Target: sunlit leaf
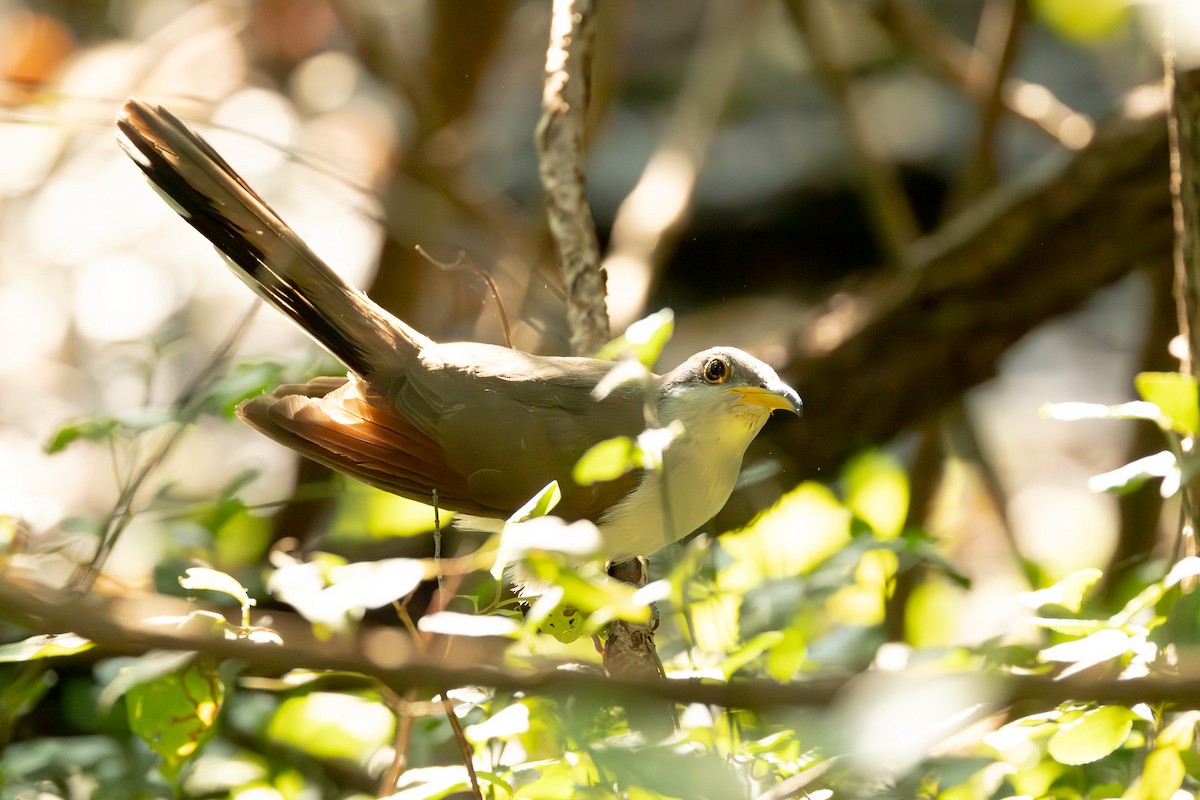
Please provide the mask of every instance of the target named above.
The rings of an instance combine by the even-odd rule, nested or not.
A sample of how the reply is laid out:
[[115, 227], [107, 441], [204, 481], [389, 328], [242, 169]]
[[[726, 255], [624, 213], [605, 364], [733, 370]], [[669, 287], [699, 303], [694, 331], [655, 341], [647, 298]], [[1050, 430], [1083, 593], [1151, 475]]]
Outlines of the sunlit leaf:
[[721, 548], [732, 557], [734, 562], [721, 575], [721, 586], [733, 589], [748, 590], [768, 578], [787, 578], [809, 571], [847, 545], [851, 539], [851, 515], [828, 488], [815, 483], [805, 482], [787, 494], [773, 507], [765, 512], [743, 529], [721, 537]]
[[286, 564], [277, 569], [268, 580], [268, 589], [279, 599], [292, 605], [309, 621], [339, 629], [351, 620], [360, 619], [367, 609], [379, 608], [402, 598], [414, 590], [424, 577], [425, 567], [419, 560], [398, 558], [369, 562], [345, 563], [339, 559], [320, 558], [311, 562]]
[[1126, 603], [1122, 610], [1110, 618], [1110, 623], [1115, 626], [1124, 625], [1133, 620], [1136, 616], [1160, 601], [1170, 589], [1185, 579], [1200, 576], [1200, 557], [1188, 556], [1175, 563], [1164, 579], [1149, 585]]
[[1134, 716], [1129, 709], [1121, 706], [1103, 706], [1088, 711], [1072, 721], [1062, 723], [1057, 731], [1047, 742], [1048, 751], [1055, 760], [1063, 764], [1078, 765], [1094, 762], [1108, 755], [1122, 745], [1132, 729]]
[[898, 461], [883, 451], [874, 450], [865, 452], [855, 457], [846, 467], [842, 477], [845, 484], [846, 506], [858, 517], [868, 523], [880, 539], [892, 539], [900, 534], [908, 512], [909, 492], [907, 476]]
[[1065, 421], [1076, 421], [1090, 419], [1137, 419], [1151, 421], [1164, 426], [1167, 422], [1166, 417], [1156, 404], [1144, 401], [1136, 401], [1115, 405], [1107, 405], [1092, 403], [1071, 401], [1044, 405], [1041, 409], [1041, 413], [1048, 418]]
[[1084, 42], [1109, 38], [1126, 24], [1129, 19], [1132, 5], [1131, 0], [1032, 0], [1032, 8], [1045, 25], [1067, 39]]
[[1171, 429], [1187, 436], [1195, 436], [1200, 429], [1200, 391], [1195, 377], [1173, 372], [1143, 372], [1134, 377], [1135, 388], [1142, 399], [1157, 406], [1169, 421]]
[[1171, 748], [1153, 750], [1146, 758], [1141, 773], [1122, 796], [1127, 800], [1174, 800], [1186, 776], [1186, 768], [1179, 751]]
[[641, 466], [636, 440], [627, 436], [619, 436], [600, 441], [586, 451], [573, 468], [572, 477], [578, 485], [587, 486], [600, 482], [613, 480]]
[[1132, 650], [1134, 643], [1132, 637], [1120, 630], [1108, 629], [1098, 631], [1078, 640], [1066, 642], [1043, 649], [1038, 654], [1043, 661], [1069, 663], [1074, 666], [1073, 672], [1125, 655]]
[[439, 525], [444, 529], [456, 515], [445, 508], [435, 509], [432, 495], [423, 503], [396, 495], [347, 478], [337, 477], [341, 499], [331, 524], [330, 539], [336, 541], [362, 541], [427, 535]]
[[324, 692], [310, 692], [283, 700], [272, 716], [266, 730], [266, 735], [273, 740], [322, 759], [345, 759], [354, 763], [363, 763], [380, 748], [391, 741], [396, 717], [381, 702], [349, 694]]
[[111, 676], [96, 702], [102, 708], [109, 708], [134, 686], [155, 681], [171, 673], [183, 671], [192, 660], [196, 657], [196, 653], [169, 651], [151, 651], [141, 656], [115, 659], [105, 663]]
[[735, 650], [721, 662], [720, 668], [727, 679], [731, 677], [741, 669], [781, 642], [784, 638], [783, 633], [778, 631], [766, 631], [750, 639]]
[[506, 520], [511, 523], [520, 523], [534, 518], [548, 515], [559, 503], [562, 497], [561, 490], [557, 481], [552, 481], [529, 500], [511, 516]]
[[1179, 489], [1181, 473], [1175, 455], [1169, 451], [1163, 451], [1156, 454], [1137, 459], [1117, 469], [1092, 476], [1088, 481], [1088, 488], [1095, 492], [1125, 493], [1137, 490], [1147, 481], [1156, 478], [1164, 478], [1161, 493], [1165, 498], [1171, 496]]
[[182, 765], [196, 753], [213, 734], [217, 716], [224, 699], [224, 686], [218, 674], [216, 659], [202, 654], [181, 670], [168, 673], [154, 680], [131, 687], [126, 694], [126, 705], [130, 728], [163, 758], [162, 772], [171, 779], [177, 775]]
[[1190, 750], [1195, 739], [1196, 728], [1200, 721], [1200, 711], [1191, 710], [1180, 713], [1167, 725], [1160, 732], [1155, 742], [1158, 748], [1169, 748], [1185, 752]]
[[480, 723], [466, 726], [464, 732], [468, 740], [475, 743], [481, 743], [494, 739], [506, 740], [528, 731], [530, 724], [529, 708], [522, 703], [517, 702], [503, 708]]
[[76, 654], [95, 647], [91, 641], [73, 633], [39, 635], [0, 646], [0, 663], [19, 662]]
[[591, 572], [592, 567], [582, 571], [543, 554], [531, 553], [524, 562], [525, 568], [540, 581], [560, 587], [563, 591], [562, 603], [564, 607], [574, 608], [591, 617], [590, 623], [606, 622], [614, 618], [637, 622], [648, 621], [651, 612], [648, 604], [641, 601], [636, 587], [613, 579], [603, 573]]
[[188, 568], [185, 572], [185, 576], [178, 579], [180, 586], [190, 591], [199, 591], [203, 590], [219, 592], [231, 596], [243, 607], [254, 605], [254, 601], [249, 595], [247, 590], [237, 580], [225, 573], [209, 568]]
[[1103, 577], [1102, 571], [1094, 568], [1084, 568], [1070, 574], [1052, 586], [1038, 591], [1024, 592], [1019, 595], [1021, 602], [1029, 608], [1036, 610], [1044, 606], [1051, 605], [1063, 608], [1073, 613], [1079, 613], [1083, 598], [1089, 589]]
[[556, 603], [537, 627], [539, 631], [551, 635], [560, 642], [567, 643], [575, 641], [583, 635], [585, 628], [586, 616], [576, 608], [564, 606], [560, 603]]
[[935, 647], [946, 646], [958, 641], [960, 616], [962, 612], [963, 590], [942, 580], [927, 580], [917, 584], [909, 595], [905, 608], [905, 640], [917, 647]]
[[495, 636], [511, 636], [519, 631], [520, 625], [515, 620], [505, 617], [493, 615], [473, 615], [445, 611], [423, 616], [418, 622], [419, 630], [430, 633], [446, 634], [472, 637]]
[[782, 636], [778, 643], [768, 652], [766, 669], [768, 674], [774, 679], [781, 682], [792, 680], [803, 665], [808, 653], [805, 638], [798, 629], [792, 627], [782, 631]]
[[646, 368], [653, 368], [663, 348], [674, 333], [674, 315], [672, 310], [667, 307], [631, 324], [622, 336], [617, 337], [602, 347], [597, 354], [598, 359], [617, 360], [631, 354]]

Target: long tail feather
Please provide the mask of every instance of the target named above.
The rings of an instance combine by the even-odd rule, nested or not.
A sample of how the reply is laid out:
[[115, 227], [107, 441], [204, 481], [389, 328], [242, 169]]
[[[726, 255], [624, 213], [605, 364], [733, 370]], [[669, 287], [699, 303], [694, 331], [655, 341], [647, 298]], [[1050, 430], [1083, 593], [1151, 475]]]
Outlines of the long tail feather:
[[167, 110], [130, 98], [117, 119], [120, 143], [157, 189], [169, 199], [180, 214], [225, 255], [237, 275], [269, 303], [287, 315], [356, 374], [366, 377], [384, 367], [394, 368], [432, 342], [339, 278], [206, 142]]

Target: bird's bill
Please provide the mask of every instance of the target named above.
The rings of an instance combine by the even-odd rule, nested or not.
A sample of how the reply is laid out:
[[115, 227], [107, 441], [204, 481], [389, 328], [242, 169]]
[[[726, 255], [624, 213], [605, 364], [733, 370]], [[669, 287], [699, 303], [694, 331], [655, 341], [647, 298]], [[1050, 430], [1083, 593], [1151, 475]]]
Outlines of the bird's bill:
[[759, 387], [755, 386], [737, 387], [732, 387], [728, 390], [739, 397], [736, 403], [755, 405], [774, 410], [782, 410], [801, 415], [803, 407], [802, 401], [796, 392], [788, 386], [781, 385], [772, 387]]

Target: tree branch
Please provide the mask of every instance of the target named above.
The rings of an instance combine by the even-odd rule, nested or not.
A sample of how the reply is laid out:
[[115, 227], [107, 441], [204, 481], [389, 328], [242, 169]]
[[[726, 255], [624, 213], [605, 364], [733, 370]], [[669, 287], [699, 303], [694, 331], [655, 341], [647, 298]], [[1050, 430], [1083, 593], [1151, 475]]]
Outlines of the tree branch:
[[[827, 707], [851, 686], [862, 681], [889, 681], [889, 693], [928, 685], [929, 677], [875, 671], [787, 683], [759, 679], [722, 683], [698, 679], [616, 678], [586, 671], [555, 669], [520, 671], [498, 667], [500, 654], [485, 655], [486, 645], [463, 637], [448, 637], [450, 658], [430, 660], [396, 650], [373, 652], [343, 640], [320, 641], [298, 629], [288, 632], [282, 645], [262, 644], [242, 639], [224, 639], [140, 621], [147, 606], [194, 609], [196, 605], [164, 596], [145, 596], [137, 600], [107, 598], [95, 593], [83, 598], [48, 592], [23, 582], [8, 580], [0, 584], [0, 617], [40, 633], [73, 632], [88, 638], [109, 653], [140, 655], [152, 649], [192, 651], [245, 662], [258, 674], [277, 675], [296, 669], [348, 671], [372, 677], [399, 695], [414, 687], [444, 692], [447, 687], [478, 685], [513, 692], [533, 692], [574, 697], [587, 693], [625, 704], [652, 699], [764, 711], [788, 707]], [[1125, 680], [1079, 676], [1057, 680], [1053, 676], [943, 675], [933, 680], [977, 680], [980, 692], [991, 697], [998, 708], [1017, 702], [1036, 709], [1051, 708], [1068, 701], [1172, 703], [1181, 708], [1200, 708], [1200, 664], [1185, 664], [1177, 674]]]
[[1130, 273], [1136, 266], [1169, 264], [1172, 231], [1167, 182], [1166, 131], [1161, 93], [1149, 87], [1131, 94], [1122, 111], [1102, 124], [1089, 147], [1042, 163], [1031, 177], [1001, 188], [977, 202], [911, 249], [914, 269], [857, 294], [845, 294], [801, 324], [804, 334], [784, 371], [812, 411], [801, 422], [785, 421], [778, 428], [784, 451], [794, 453], [803, 473], [831, 472], [855, 450], [889, 440], [902, 430], [942, 409], [957, 396], [993, 376], [1002, 353], [1038, 325], [1081, 304], [1098, 289]]
[[600, 267], [600, 252], [593, 219], [586, 197], [584, 171], [585, 115], [587, 106], [589, 58], [593, 24], [592, 0], [554, 0], [542, 102], [543, 112], [535, 134], [538, 155], [539, 175], [545, 196], [549, 225], [563, 273], [566, 293], [566, 309], [572, 352], [577, 355], [592, 354], [611, 338], [605, 300], [606, 288], [605, 274]]

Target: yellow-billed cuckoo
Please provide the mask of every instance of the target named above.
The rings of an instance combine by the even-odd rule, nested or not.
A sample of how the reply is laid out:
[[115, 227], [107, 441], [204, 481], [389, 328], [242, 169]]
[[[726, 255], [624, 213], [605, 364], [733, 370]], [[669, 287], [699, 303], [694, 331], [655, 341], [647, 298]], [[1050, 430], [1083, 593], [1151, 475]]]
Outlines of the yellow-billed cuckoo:
[[[312, 459], [386, 491], [427, 503], [435, 494], [441, 507], [473, 515], [504, 519], [552, 481], [559, 481], [562, 498], [554, 513], [567, 519], [589, 519], [598, 523], [605, 557], [617, 561], [651, 553], [697, 529], [723, 507], [734, 487], [746, 449], [775, 408], [801, 414], [801, 398], [769, 366], [739, 350], [723, 346], [698, 353], [667, 374], [647, 382], [627, 382], [598, 399], [594, 391], [614, 364], [592, 358], [540, 356], [480, 342], [435, 343], [341, 280], [209, 146], [167, 110], [130, 99], [117, 120], [122, 146], [178, 212], [225, 255], [243, 282], [304, 329], [349, 369], [349, 375], [282, 387], [240, 405], [239, 416], [262, 433]], [[572, 467], [593, 444], [616, 436], [637, 436], [645, 427], [646, 402], [653, 403], [660, 424], [681, 423], [684, 430], [664, 454], [663, 476], [650, 469], [588, 487], [572, 481]]]

